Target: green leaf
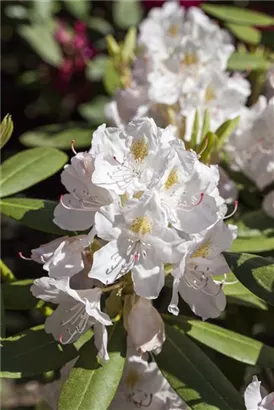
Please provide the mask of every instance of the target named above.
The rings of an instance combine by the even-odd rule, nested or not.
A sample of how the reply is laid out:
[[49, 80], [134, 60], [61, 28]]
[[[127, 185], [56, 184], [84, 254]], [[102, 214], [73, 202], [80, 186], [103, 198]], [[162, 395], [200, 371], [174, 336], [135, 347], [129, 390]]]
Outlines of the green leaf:
[[0, 337], [4, 339], [6, 331], [5, 308], [3, 296], [3, 286], [5, 285], [1, 285], [0, 294], [1, 314], [0, 319]]
[[2, 149], [6, 144], [9, 140], [12, 134], [14, 128], [12, 118], [10, 114], [7, 114], [2, 121], [0, 127], [0, 149]]
[[194, 119], [192, 128], [191, 141], [191, 148], [194, 149], [195, 149], [197, 142], [197, 138], [199, 130], [199, 115], [198, 110], [196, 110]]
[[64, 149], [70, 149], [71, 147], [72, 140], [76, 141], [75, 142], [75, 147], [78, 148], [86, 147], [90, 146], [92, 137], [93, 130], [91, 130], [89, 126], [83, 123], [70, 122], [66, 124], [52, 124], [40, 127], [22, 134], [20, 138], [20, 142], [24, 145], [30, 147], [37, 146], [50, 147]]
[[238, 227], [238, 237], [242, 237], [247, 238], [265, 235], [267, 237], [274, 236], [274, 219], [270, 217], [262, 210], [256, 210], [258, 211], [249, 212], [243, 215], [241, 218], [234, 222]]
[[[224, 294], [226, 295], [228, 303], [232, 303], [245, 306], [257, 308], [264, 310], [268, 310], [268, 305], [262, 300], [256, 296], [251, 292], [240, 282], [236, 278], [234, 274], [231, 273], [227, 274], [226, 283], [223, 288]], [[217, 278], [220, 280], [223, 278], [219, 277]], [[236, 283], [231, 283], [236, 281]]]
[[245, 238], [240, 237], [235, 239], [232, 244], [231, 249], [234, 252], [242, 252], [257, 253], [262, 252], [269, 251], [274, 249], [274, 237], [267, 237], [266, 235], [262, 235], [260, 236]]
[[167, 380], [179, 396], [189, 405], [192, 410], [245, 410], [243, 400], [240, 395], [226, 377], [221, 372], [217, 366], [210, 360], [202, 350], [185, 335], [183, 331], [174, 328], [167, 324], [166, 327], [166, 339], [161, 353], [154, 358]]
[[137, 34], [136, 29], [135, 27], [131, 27], [128, 31], [127, 33], [123, 44], [121, 56], [122, 56], [122, 61], [127, 64], [128, 63], [133, 59], [136, 46], [136, 36]]
[[264, 56], [262, 55], [252, 53], [242, 52], [234, 52], [228, 61], [227, 68], [228, 70], [237, 71], [261, 70], [267, 70], [270, 65], [270, 63], [266, 60]]
[[231, 33], [239, 40], [249, 44], [256, 45], [260, 43], [261, 41], [262, 34], [261, 33], [258, 29], [251, 27], [248, 26], [231, 23], [227, 23], [226, 26]]
[[15, 281], [10, 283], [2, 284], [2, 295], [6, 311], [7, 310], [21, 310], [32, 309], [36, 307], [39, 303], [38, 299], [34, 297], [30, 291], [30, 287], [34, 281], [30, 279], [25, 280]]
[[268, 26], [274, 24], [274, 19], [270, 16], [266, 14], [244, 8], [232, 6], [222, 5], [216, 5], [204, 4], [200, 7], [207, 13], [221, 20], [228, 21], [239, 24], [251, 25], [260, 26]]
[[40, 56], [42, 60], [53, 66], [58, 67], [62, 64], [63, 60], [62, 52], [58, 44], [54, 38], [54, 27], [50, 24], [41, 24], [27, 25], [21, 25], [18, 29], [19, 35], [23, 37], [36, 52]]
[[6, 16], [12, 19], [16, 19], [23, 20], [28, 18], [28, 9], [25, 7], [19, 4], [15, 4], [17, 5], [7, 5], [4, 9]]
[[105, 35], [109, 34], [113, 32], [113, 28], [110, 23], [102, 18], [98, 17], [90, 17], [88, 20], [88, 24], [89, 28], [95, 31], [97, 31], [103, 35]]
[[7, 159], [0, 167], [1, 177], [1, 188], [0, 197], [11, 195], [24, 190], [53, 175], [62, 168], [68, 159], [66, 154], [54, 148], [33, 148], [18, 153]]
[[106, 68], [108, 60], [108, 57], [104, 55], [99, 55], [99, 56], [90, 61], [86, 69], [86, 78], [92, 81], [98, 81], [102, 79], [104, 75]]
[[33, 1], [32, 4], [32, 10], [30, 10], [30, 14], [32, 18], [33, 21], [46, 21], [51, 17], [53, 9], [53, 4], [55, 3], [51, 0], [48, 0], [44, 1]]
[[0, 377], [15, 378], [29, 377], [60, 368], [66, 363], [71, 360], [79, 354], [79, 349], [86, 341], [90, 339], [92, 335], [91, 331], [82, 336], [78, 341], [73, 344], [67, 345], [62, 345], [55, 341], [51, 335], [45, 333], [44, 326], [40, 325], [24, 331], [8, 338], [1, 340], [2, 347], [1, 348], [2, 355], [1, 370]]
[[201, 135], [201, 142], [209, 131], [210, 129], [210, 116], [208, 110], [209, 109], [206, 109], [204, 115], [202, 128]]
[[224, 256], [231, 270], [240, 282], [250, 290], [257, 296], [270, 304], [274, 305], [274, 264], [270, 260], [256, 255], [248, 254], [240, 254], [229, 252], [224, 252]]
[[64, 0], [64, 4], [67, 9], [72, 15], [78, 19], [85, 20], [89, 17], [89, 14], [91, 10], [91, 1], [89, 0]]
[[142, 16], [142, 8], [140, 2], [137, 0], [116, 0], [113, 5], [113, 19], [117, 26], [123, 29], [127, 29], [131, 26], [137, 26], [141, 20]]
[[1, 209], [1, 213], [33, 229], [48, 233], [59, 235], [64, 235], [69, 234], [68, 232], [63, 230], [53, 223], [53, 214], [54, 210], [57, 205], [57, 202], [53, 201], [39, 199], [27, 198], [8, 198], [0, 200]]
[[246, 364], [255, 365], [265, 368], [274, 368], [274, 348], [264, 344], [256, 340], [213, 324], [199, 320], [195, 320], [180, 316], [177, 317], [169, 315], [164, 315], [164, 319], [169, 323], [177, 325], [189, 336], [195, 340], [215, 350], [224, 355]]
[[104, 74], [103, 80], [104, 86], [107, 92], [111, 95], [113, 95], [117, 89], [121, 87], [121, 80], [120, 76], [115, 67], [115, 66], [114, 62], [110, 59], [109, 59], [106, 64], [106, 68]]
[[239, 116], [232, 119], [225, 121], [215, 132], [218, 138], [218, 142], [217, 143], [218, 148], [221, 148], [225, 142], [227, 138], [231, 135], [238, 125], [240, 120], [240, 116]]
[[125, 350], [126, 336], [121, 323], [115, 323], [109, 330], [108, 350], [110, 358], [107, 362], [102, 365], [98, 363], [96, 356], [97, 352], [92, 342], [87, 343], [82, 350], [79, 358], [76, 364], [70, 373], [68, 378], [63, 387], [59, 401], [58, 410], [81, 410], [94, 409], [107, 410], [115, 394], [122, 376], [125, 360]]
[[105, 116], [105, 107], [108, 102], [109, 102], [109, 98], [103, 95], [96, 96], [93, 100], [88, 103], [82, 104], [79, 107], [79, 112], [82, 116], [83, 117], [92, 124], [94, 125], [98, 125], [103, 123], [106, 121]]
[[206, 135], [201, 144], [199, 150], [199, 152], [202, 152], [200, 160], [205, 163], [207, 162], [209, 157], [210, 157], [211, 152], [214, 151], [216, 144], [217, 138], [215, 134], [209, 131]]

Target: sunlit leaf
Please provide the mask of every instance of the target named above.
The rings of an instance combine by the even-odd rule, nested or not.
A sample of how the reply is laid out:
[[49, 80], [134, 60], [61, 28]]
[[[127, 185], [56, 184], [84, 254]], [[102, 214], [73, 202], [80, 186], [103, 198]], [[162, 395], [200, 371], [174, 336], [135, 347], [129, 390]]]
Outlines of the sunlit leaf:
[[105, 35], [113, 32], [113, 28], [110, 23], [102, 18], [98, 17], [93, 17], [93, 16], [88, 19], [88, 25], [90, 29], [97, 31], [102, 34]]
[[92, 337], [92, 332], [90, 331], [83, 335], [78, 341], [73, 344], [67, 345], [62, 345], [55, 341], [52, 336], [44, 331], [44, 326], [40, 325], [29, 329], [10, 337], [1, 340], [1, 348], [2, 356], [0, 377], [15, 378], [29, 377], [51, 371], [59, 368], [79, 354], [79, 350], [84, 343]]
[[91, 6], [92, 2], [89, 0], [65, 0], [64, 2], [65, 6], [70, 13], [75, 17], [78, 19], [86, 20], [88, 17], [91, 10]]
[[11, 115], [9, 114], [7, 114], [2, 121], [0, 127], [0, 148], [3, 148], [9, 140], [12, 134], [14, 127]]
[[86, 73], [87, 78], [92, 81], [98, 81], [102, 79], [103, 78], [106, 67], [108, 61], [108, 57], [104, 55], [100, 55], [90, 61], [87, 66]]
[[227, 23], [226, 26], [233, 35], [239, 40], [245, 42], [249, 44], [256, 45], [260, 43], [262, 35], [260, 31], [258, 29], [244, 25], [242, 25], [231, 23]]
[[222, 373], [219, 369], [208, 357], [184, 332], [166, 324], [166, 339], [161, 353], [155, 356], [155, 360], [166, 378], [176, 392], [189, 406], [192, 410], [244, 410], [245, 408], [242, 397], [226, 377]]
[[260, 298], [268, 303], [274, 305], [274, 263], [268, 259], [257, 255], [247, 254], [246, 253], [240, 254], [229, 252], [225, 252], [224, 255], [227, 262], [231, 270], [240, 282]]
[[227, 66], [227, 70], [238, 71], [261, 70], [267, 70], [270, 65], [270, 63], [266, 60], [264, 56], [257, 54], [251, 53], [245, 52], [247, 53], [241, 52], [234, 52], [228, 61]]
[[187, 335], [201, 343], [223, 354], [240, 362], [252, 365], [257, 365], [266, 368], [274, 368], [274, 348], [249, 337], [243, 335], [201, 320], [196, 320], [181, 316], [164, 315], [164, 320], [171, 324], [174, 324], [184, 331]]
[[107, 62], [106, 67], [104, 74], [103, 80], [104, 86], [107, 92], [111, 95], [113, 95], [116, 90], [116, 89], [121, 87], [121, 78], [115, 67], [114, 63], [110, 58]]
[[60, 170], [67, 161], [68, 158], [66, 154], [54, 148], [33, 148], [18, 153], [7, 159], [0, 167], [1, 175], [1, 188], [0, 197], [8, 196], [24, 190], [53, 175], [59, 170]]
[[52, 124], [40, 127], [30, 131], [28, 131], [21, 135], [20, 142], [24, 145], [29, 147], [36, 146], [51, 147], [63, 149], [70, 149], [72, 140], [74, 140], [76, 149], [84, 147], [89, 147], [91, 143], [92, 136], [93, 130], [87, 124], [83, 123], [70, 122], [66, 124]]
[[266, 14], [251, 10], [246, 8], [238, 7], [227, 5], [220, 5], [202, 4], [201, 8], [202, 7], [205, 12], [217, 18], [225, 21], [229, 21], [235, 23], [248, 25], [263, 26], [274, 25], [274, 19], [270, 16]]
[[92, 341], [85, 345], [77, 362], [74, 367], [70, 372], [69, 376], [63, 387], [59, 401], [58, 410], [65, 410], [71, 409], [76, 410], [81, 410], [94, 409], [107, 410], [115, 394], [122, 376], [125, 362], [125, 351], [126, 337], [121, 323], [115, 323], [109, 330], [108, 348], [110, 359], [102, 365], [96, 360], [97, 351]]

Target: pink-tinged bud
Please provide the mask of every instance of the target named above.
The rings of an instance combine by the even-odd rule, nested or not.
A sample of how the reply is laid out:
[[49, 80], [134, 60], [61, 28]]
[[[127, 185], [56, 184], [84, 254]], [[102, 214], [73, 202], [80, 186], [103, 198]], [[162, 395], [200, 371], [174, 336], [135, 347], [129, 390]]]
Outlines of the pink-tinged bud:
[[153, 306], [150, 300], [140, 297], [139, 297], [129, 313], [127, 327], [128, 335], [136, 349], [141, 353], [149, 352], [151, 351], [157, 354], [161, 351], [163, 342], [165, 341], [165, 327], [162, 319], [158, 312]]

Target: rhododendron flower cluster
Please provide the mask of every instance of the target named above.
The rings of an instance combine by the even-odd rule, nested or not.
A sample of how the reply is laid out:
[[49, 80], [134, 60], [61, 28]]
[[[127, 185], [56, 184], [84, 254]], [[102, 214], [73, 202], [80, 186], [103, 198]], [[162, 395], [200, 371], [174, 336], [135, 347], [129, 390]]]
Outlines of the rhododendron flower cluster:
[[117, 90], [113, 100], [106, 109], [107, 116], [114, 123], [118, 125], [124, 124], [130, 120], [147, 114], [155, 119], [157, 124], [167, 125], [172, 123], [179, 137], [189, 141], [196, 109], [202, 117], [206, 110], [210, 113], [211, 125], [211, 130], [215, 131], [225, 120], [236, 117], [242, 110], [250, 93], [250, 84], [239, 74], [230, 75], [226, 70], [228, 60], [234, 50], [232, 39], [229, 34], [206, 16], [203, 11], [196, 7], [186, 9], [175, 2], [170, 1], [165, 3], [161, 8], [154, 8], [149, 12], [148, 16], [140, 25], [140, 33], [137, 40], [140, 51], [132, 67], [130, 84], [124, 89]]
[[227, 208], [217, 189], [219, 177], [218, 166], [201, 163], [199, 154], [185, 148], [184, 143], [176, 137], [173, 127], [158, 128], [153, 119], [145, 117], [131, 122], [122, 128], [108, 128], [102, 124], [94, 133], [90, 151], [76, 154], [62, 172], [61, 179], [68, 193], [62, 196], [54, 214], [54, 222], [60, 227], [68, 231], [85, 231], [80, 235], [63, 237], [32, 251], [32, 260], [42, 264], [49, 276], [35, 280], [32, 291], [35, 296], [59, 306], [46, 321], [46, 330], [62, 343], [73, 342], [90, 327], [94, 328], [96, 346], [102, 359], [108, 360], [106, 327], [112, 324], [108, 311], [104, 312], [102, 294], [108, 296], [110, 292], [116, 290], [124, 312], [124, 324], [133, 347], [142, 354], [148, 351], [159, 352], [165, 339], [164, 323], [152, 303], [159, 295], [165, 283], [168, 268], [173, 278], [173, 292], [169, 308], [170, 312], [178, 314], [178, 296], [180, 295], [196, 314], [204, 318], [217, 317], [225, 307], [226, 302], [221, 283], [214, 280], [213, 276], [225, 274], [230, 271], [221, 252], [230, 247], [236, 235], [236, 227], [224, 223]]

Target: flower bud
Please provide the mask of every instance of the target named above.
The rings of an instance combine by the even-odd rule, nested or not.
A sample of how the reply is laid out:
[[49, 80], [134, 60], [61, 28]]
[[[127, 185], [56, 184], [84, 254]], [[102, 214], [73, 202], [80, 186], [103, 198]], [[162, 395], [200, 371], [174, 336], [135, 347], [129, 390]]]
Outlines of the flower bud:
[[129, 313], [127, 326], [128, 334], [134, 345], [136, 349], [142, 353], [144, 353], [148, 351], [152, 351], [157, 354], [161, 351], [162, 345], [165, 340], [165, 330], [164, 323], [161, 317], [155, 308], [154, 308], [149, 300], [144, 298], [140, 297], [134, 305]]

